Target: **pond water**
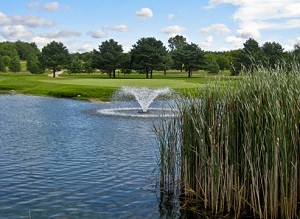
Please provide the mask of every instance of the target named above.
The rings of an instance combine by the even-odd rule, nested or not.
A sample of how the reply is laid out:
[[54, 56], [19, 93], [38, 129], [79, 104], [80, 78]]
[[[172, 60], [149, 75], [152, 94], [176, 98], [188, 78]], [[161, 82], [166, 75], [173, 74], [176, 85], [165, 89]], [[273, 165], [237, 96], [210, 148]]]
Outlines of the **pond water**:
[[157, 144], [152, 128], [155, 119], [128, 118], [108, 116], [97, 113], [98, 109], [113, 107], [112, 104], [96, 104], [71, 100], [19, 95], [0, 95], [0, 218], [141, 218], [160, 218], [164, 216], [159, 209], [155, 178], [152, 173], [156, 166]]

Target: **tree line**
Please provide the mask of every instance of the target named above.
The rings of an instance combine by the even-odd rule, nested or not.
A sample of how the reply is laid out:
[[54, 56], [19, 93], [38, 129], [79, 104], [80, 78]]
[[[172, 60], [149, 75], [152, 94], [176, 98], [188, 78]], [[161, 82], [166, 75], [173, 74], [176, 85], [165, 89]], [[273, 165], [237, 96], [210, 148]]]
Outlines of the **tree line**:
[[185, 37], [179, 35], [169, 38], [167, 49], [162, 42], [153, 37], [141, 38], [133, 45], [131, 51], [125, 53], [121, 45], [113, 39], [107, 40], [101, 43], [97, 50], [80, 54], [76, 53], [70, 54], [67, 48], [63, 43], [54, 41], [48, 44], [40, 50], [35, 43], [31, 43], [19, 41], [13, 42], [0, 42], [0, 72], [4, 72], [8, 70], [12, 72], [19, 72], [21, 69], [20, 60], [26, 61], [26, 66], [28, 71], [34, 74], [39, 74], [44, 73], [45, 69], [52, 69], [54, 78], [57, 70], [66, 69], [71, 73], [91, 73], [99, 70], [112, 78], [116, 78], [116, 70], [120, 71], [124, 74], [129, 74], [134, 70], [141, 74], [145, 74], [146, 78], [153, 78], [153, 71], [163, 71], [166, 75], [168, 70], [176, 70], [185, 71], [188, 77], [192, 77], [193, 72], [199, 70], [205, 70], [210, 73], [216, 73], [229, 69], [232, 75], [238, 75], [244, 70], [253, 70], [258, 66], [262, 66], [271, 69], [276, 68], [280, 65], [295, 62], [300, 62], [300, 44], [295, 44], [293, 51], [286, 52], [280, 44], [275, 42], [267, 42], [260, 46], [258, 42], [251, 38], [244, 43], [242, 49], [220, 52], [203, 51], [196, 43], [188, 43]]

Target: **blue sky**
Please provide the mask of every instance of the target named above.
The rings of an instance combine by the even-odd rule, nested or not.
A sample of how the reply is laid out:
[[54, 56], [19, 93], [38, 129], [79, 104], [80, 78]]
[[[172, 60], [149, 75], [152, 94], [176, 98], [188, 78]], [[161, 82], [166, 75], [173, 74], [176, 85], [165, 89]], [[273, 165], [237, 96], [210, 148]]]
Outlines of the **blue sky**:
[[300, 0], [176, 0], [60, 0], [55, 1], [35, 0], [0, 0], [0, 41], [13, 41], [20, 40], [30, 42], [35, 42], [41, 48], [53, 40], [63, 42], [71, 52], [82, 52], [94, 50], [105, 40], [113, 39], [123, 45], [124, 51], [129, 51], [132, 45], [142, 37], [155, 37], [163, 42], [166, 46], [169, 38], [178, 34], [186, 37], [188, 41], [198, 44], [203, 50], [220, 51], [241, 48], [246, 40], [251, 37], [257, 40], [261, 45], [267, 41], [274, 41], [279, 43], [287, 50], [291, 50], [294, 44], [300, 42]]

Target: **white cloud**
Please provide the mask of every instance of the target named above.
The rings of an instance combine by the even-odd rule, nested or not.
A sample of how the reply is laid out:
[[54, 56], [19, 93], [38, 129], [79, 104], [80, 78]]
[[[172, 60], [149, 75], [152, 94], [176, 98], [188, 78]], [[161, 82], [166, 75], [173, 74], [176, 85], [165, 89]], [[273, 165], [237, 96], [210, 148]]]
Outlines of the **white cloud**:
[[228, 51], [232, 50], [226, 47], [221, 47], [216, 50], [216, 51], [221, 52]]
[[300, 43], [300, 36], [295, 38], [294, 38], [287, 41], [287, 43], [283, 45], [283, 48], [287, 51], [292, 51], [294, 49], [294, 45], [298, 43]]
[[42, 7], [43, 10], [48, 11], [57, 11], [60, 7], [60, 6], [58, 2], [48, 2], [50, 3], [45, 3]]
[[211, 36], [207, 37], [201, 44], [200, 42], [200, 46], [204, 47], [208, 47], [211, 46], [212, 42], [213, 44], [213, 36]]
[[47, 38], [39, 36], [35, 36], [32, 38], [32, 42], [35, 42], [38, 47], [39, 48], [41, 49], [49, 43], [50, 43], [51, 40]]
[[238, 5], [244, 0], [210, 0], [209, 3], [209, 7], [215, 7], [220, 4], [231, 4]]
[[201, 28], [200, 31], [202, 33], [215, 33], [226, 34], [230, 32], [230, 29], [224, 24], [216, 23], [218, 24], [213, 24], [207, 27]]
[[274, 29], [281, 30], [297, 28], [300, 28], [300, 4], [299, 0], [250, 0], [209, 0], [209, 8], [217, 7], [215, 6], [222, 4], [231, 4], [237, 6], [233, 18], [238, 22], [239, 26], [237, 33], [237, 37], [241, 37], [245, 38], [249, 36], [255, 38], [259, 38], [262, 30], [272, 30]]
[[88, 44], [85, 44], [81, 46], [77, 51], [81, 53], [93, 51], [94, 47], [92, 45]]
[[169, 21], [173, 20], [174, 16], [174, 14], [170, 13], [171, 14], [168, 14], [167, 18], [169, 19], [167, 20], [171, 20]]
[[31, 40], [34, 35], [32, 32], [25, 27], [21, 25], [16, 25], [14, 26], [7, 26], [3, 27], [0, 33], [4, 39], [9, 40]]
[[38, 7], [39, 6], [39, 2], [35, 1], [37, 2], [32, 2], [28, 4], [27, 5], [28, 10], [29, 9], [33, 9]]
[[15, 16], [12, 16], [11, 19], [12, 24], [17, 25], [19, 24], [22, 25], [30, 27], [48, 27], [53, 26], [53, 22], [52, 21], [48, 21], [44, 19], [37, 16], [31, 15], [19, 15]]
[[11, 18], [10, 18], [5, 14], [1, 12], [0, 13], [0, 24], [3, 25], [7, 25], [11, 24]]
[[81, 33], [76, 31], [67, 29], [63, 29], [63, 30], [56, 31], [51, 33], [49, 33], [43, 36], [46, 38], [52, 39], [59, 38], [64, 38], [77, 37], [81, 35]]
[[136, 15], [139, 17], [144, 19], [151, 18], [153, 17], [153, 13], [151, 9], [149, 8], [141, 8], [140, 10], [136, 12]]
[[8, 16], [5, 14], [1, 12], [0, 13], [0, 24], [10, 26], [21, 25], [34, 28], [35, 27], [49, 27], [54, 25], [55, 24], [51, 21], [46, 20], [40, 17], [33, 15], [22, 15]]
[[237, 37], [246, 39], [250, 38], [254, 38], [255, 39], [260, 38], [260, 31], [256, 28], [252, 28], [248, 27], [250, 28], [238, 29], [237, 32]]
[[107, 36], [107, 32], [106, 32], [102, 30], [97, 30], [93, 31], [89, 31], [88, 34], [89, 35], [93, 38], [106, 38]]
[[161, 32], [169, 35], [174, 36], [181, 33], [181, 32], [185, 31], [185, 28], [177, 25], [173, 25], [175, 26], [169, 26], [162, 29]]
[[241, 38], [239, 38], [235, 36], [229, 36], [225, 38], [225, 42], [231, 45], [235, 48], [241, 48], [243, 45], [244, 40]]
[[127, 27], [129, 26], [123, 25], [119, 25], [115, 26], [109, 27], [107, 28], [114, 31], [123, 32], [127, 32], [129, 28]]

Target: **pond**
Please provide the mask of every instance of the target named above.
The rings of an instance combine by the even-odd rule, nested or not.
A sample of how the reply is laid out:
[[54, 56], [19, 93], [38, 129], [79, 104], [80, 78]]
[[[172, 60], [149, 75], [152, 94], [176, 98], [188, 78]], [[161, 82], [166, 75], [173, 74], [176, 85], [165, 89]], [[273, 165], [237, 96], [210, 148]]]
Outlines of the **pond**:
[[116, 117], [98, 114], [98, 110], [112, 107], [111, 105], [120, 103], [104, 104], [97, 104], [72, 100], [20, 95], [0, 95], [0, 218], [162, 218], [162, 214], [159, 210], [158, 196], [155, 188], [156, 182], [152, 172], [156, 168], [157, 144], [153, 130], [154, 119]]

